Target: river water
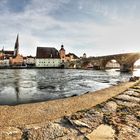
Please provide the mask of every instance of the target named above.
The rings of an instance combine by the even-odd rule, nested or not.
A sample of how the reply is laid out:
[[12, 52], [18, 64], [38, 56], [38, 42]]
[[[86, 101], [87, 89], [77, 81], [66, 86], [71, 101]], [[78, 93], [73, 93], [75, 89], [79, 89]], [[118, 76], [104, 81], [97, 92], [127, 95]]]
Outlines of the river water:
[[130, 74], [126, 73], [120, 73], [119, 71], [113, 70], [102, 71], [88, 70], [66, 69], [4, 69], [6, 70], [2, 69], [0, 71], [0, 104], [3, 105], [12, 105], [26, 103], [36, 102], [50, 100], [61, 98], [67, 98], [65, 97], [75, 96], [79, 95], [84, 94], [90, 91], [94, 91], [108, 87], [112, 85], [115, 85], [121, 82], [128, 81], [128, 80], [131, 76], [135, 75], [139, 76], [140, 74], [140, 70], [137, 70]]

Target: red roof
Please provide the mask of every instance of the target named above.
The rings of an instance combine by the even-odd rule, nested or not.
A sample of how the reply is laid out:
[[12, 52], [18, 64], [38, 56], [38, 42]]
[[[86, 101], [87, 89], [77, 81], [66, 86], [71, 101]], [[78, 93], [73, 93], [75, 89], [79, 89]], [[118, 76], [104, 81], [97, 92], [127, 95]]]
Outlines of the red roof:
[[73, 53], [70, 53], [65, 56], [68, 57], [73, 56], [74, 59], [78, 59], [80, 58]]

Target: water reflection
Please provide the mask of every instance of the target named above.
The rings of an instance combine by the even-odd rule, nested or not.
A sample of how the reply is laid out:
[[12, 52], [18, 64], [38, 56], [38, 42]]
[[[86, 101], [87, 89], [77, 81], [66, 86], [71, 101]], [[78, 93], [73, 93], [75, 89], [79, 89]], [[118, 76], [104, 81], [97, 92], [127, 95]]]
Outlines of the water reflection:
[[[118, 71], [114, 70], [101, 71], [87, 70], [80, 70], [58, 69], [20, 69], [14, 70], [8, 69], [10, 70], [0, 70], [0, 75], [2, 80], [0, 82], [0, 104], [8, 104], [10, 105], [24, 103], [35, 102], [60, 98], [63, 98], [71, 96], [83, 94], [89, 91], [93, 91], [108, 87], [112, 85], [115, 85], [120, 82], [128, 80], [132, 75], [132, 74], [122, 74]], [[136, 74], [136, 70], [135, 72], [133, 74]]]
[[134, 70], [133, 75], [136, 76], [140, 77], [140, 68], [138, 69], [139, 68], [135, 69]]

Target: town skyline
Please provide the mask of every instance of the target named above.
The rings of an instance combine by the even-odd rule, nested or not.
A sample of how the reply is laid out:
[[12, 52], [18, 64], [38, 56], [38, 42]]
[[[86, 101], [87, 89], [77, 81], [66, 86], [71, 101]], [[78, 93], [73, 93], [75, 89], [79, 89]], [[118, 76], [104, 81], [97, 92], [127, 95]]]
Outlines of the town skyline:
[[[35, 49], [35, 51], [37, 50], [37, 47], [47, 48], [51, 47], [52, 48], [57, 48], [55, 49], [60, 50], [63, 45], [64, 49], [66, 49], [63, 43], [61, 45], [57, 47], [55, 46], [37, 46], [33, 49]], [[96, 57], [96, 55], [92, 56], [87, 56], [86, 52], [85, 52], [79, 56], [75, 53], [71, 52], [68, 52], [66, 51], [67, 54], [71, 54], [71, 53], [78, 56], [79, 58], [84, 56], [85, 54], [87, 58], [88, 57]], [[7, 49], [8, 48], [5, 49], [4, 45], [3, 48], [2, 46], [0, 50], [2, 51], [6, 51], [4, 50], [9, 51], [15, 50], [13, 48], [15, 47], [15, 43], [12, 49], [11, 47], [9, 50], [9, 48]], [[28, 53], [27, 55], [23, 55], [22, 52], [20, 52], [21, 47], [18, 51], [19, 51], [19, 54], [26, 57], [27, 56], [31, 56], [36, 57], [36, 53], [36, 51], [35, 54], [33, 55]], [[118, 53], [115, 53], [113, 54], [101, 55], [97, 55], [97, 57], [100, 56], [116, 55]], [[118, 54], [132, 53], [136, 53], [134, 52], [127, 52], [123, 53], [125, 52], [120, 53], [122, 52], [119, 53]], [[17, 37], [16, 39], [16, 41], [18, 37], [18, 41], [19, 39], [19, 32], [16, 37]], [[20, 46], [20, 42], [19, 44], [20, 41], [17, 42], [19, 43], [18, 46]]]
[[104, 1], [102, 0], [86, 0], [88, 1], [80, 0], [75, 1], [73, 0], [43, 0], [39, 1], [35, 0], [22, 0], [19, 4], [19, 0], [1, 0], [0, 5], [0, 25], [1, 29], [0, 38], [1, 49], [4, 47], [5, 50], [9, 50], [13, 49], [16, 35], [19, 33], [19, 40], [20, 48], [19, 52], [25, 56], [30, 55], [36, 56], [36, 46], [47, 47], [54, 47], [59, 50], [62, 43], [67, 53], [71, 52], [77, 54], [75, 55], [82, 56], [84, 52], [89, 56], [99, 56], [113, 54], [135, 52], [139, 52], [140, 50], [139, 48], [140, 42], [139, 38], [140, 34], [140, 22], [139, 18], [140, 16], [139, 12], [140, 2], [137, 0], [132, 1], [130, 0], [119, 1], [111, 0]]

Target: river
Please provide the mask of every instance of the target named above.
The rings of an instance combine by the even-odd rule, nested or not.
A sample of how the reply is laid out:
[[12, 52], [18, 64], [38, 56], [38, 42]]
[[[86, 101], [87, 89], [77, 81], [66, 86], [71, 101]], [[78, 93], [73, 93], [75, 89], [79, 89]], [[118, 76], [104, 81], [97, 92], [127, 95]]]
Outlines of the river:
[[137, 70], [130, 74], [131, 73], [121, 73], [118, 71], [112, 69], [112, 70], [101, 71], [93, 70], [87, 70], [67, 69], [0, 69], [0, 78], [1, 76], [0, 85], [0, 104], [3, 105], [13, 105], [27, 103], [31, 103], [35, 102], [51, 100], [60, 98], [64, 98], [84, 94], [90, 91], [94, 91], [105, 88], [110, 86], [115, 85], [121, 82], [127, 81], [130, 77], [135, 75], [138, 76], [140, 75], [140, 70]]

